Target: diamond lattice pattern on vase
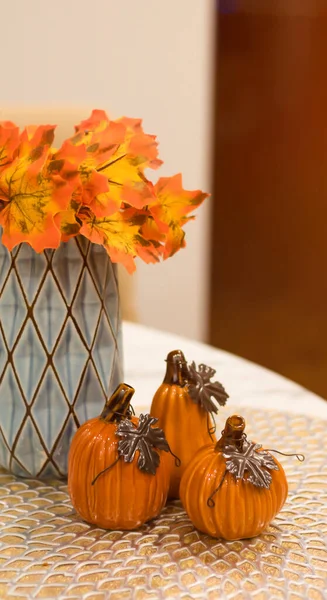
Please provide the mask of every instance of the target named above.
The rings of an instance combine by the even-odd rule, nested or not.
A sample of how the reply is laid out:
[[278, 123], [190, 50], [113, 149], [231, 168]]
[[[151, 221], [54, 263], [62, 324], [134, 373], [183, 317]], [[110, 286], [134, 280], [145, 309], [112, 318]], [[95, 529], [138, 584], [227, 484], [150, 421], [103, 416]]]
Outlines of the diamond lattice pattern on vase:
[[80, 424], [100, 413], [106, 398], [122, 380], [121, 329], [117, 273], [103, 248], [80, 237], [61, 245], [58, 249], [36, 254], [28, 244], [21, 244], [11, 254], [0, 244], [0, 464], [17, 475], [47, 477], [65, 476], [67, 472], [67, 457], [71, 438]]

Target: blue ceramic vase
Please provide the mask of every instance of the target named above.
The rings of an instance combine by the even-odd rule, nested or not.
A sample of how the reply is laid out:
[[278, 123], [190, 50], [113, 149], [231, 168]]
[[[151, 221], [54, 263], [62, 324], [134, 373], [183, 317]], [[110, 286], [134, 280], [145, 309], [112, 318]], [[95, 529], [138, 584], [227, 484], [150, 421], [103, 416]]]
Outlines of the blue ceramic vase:
[[16, 475], [43, 479], [67, 476], [67, 459], [71, 440], [79, 425], [100, 413], [107, 397], [123, 379], [122, 368], [122, 345], [117, 272], [104, 249], [80, 236], [62, 244], [57, 250], [47, 250], [37, 255], [26, 242], [16, 247], [11, 253], [0, 243], [0, 465]]

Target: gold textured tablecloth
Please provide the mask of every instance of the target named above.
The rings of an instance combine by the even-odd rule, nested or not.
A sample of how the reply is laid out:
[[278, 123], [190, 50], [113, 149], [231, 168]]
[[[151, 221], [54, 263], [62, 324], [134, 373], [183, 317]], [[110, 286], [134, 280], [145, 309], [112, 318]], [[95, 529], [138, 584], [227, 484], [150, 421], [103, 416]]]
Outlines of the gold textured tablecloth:
[[[247, 421], [248, 437], [268, 447], [291, 452], [304, 452], [306, 459], [302, 464], [294, 458], [279, 457], [286, 471], [289, 483], [289, 498], [284, 508], [264, 534], [252, 540], [229, 542], [213, 539], [195, 530], [178, 501], [169, 504], [157, 519], [135, 532], [105, 531], [83, 523], [72, 509], [65, 484], [61, 481], [48, 484], [33, 480], [20, 480], [5, 473], [0, 473], [0, 598], [16, 599], [45, 598], [103, 600], [178, 598], [193, 599], [275, 600], [281, 598], [291, 600], [326, 600], [327, 594], [327, 422], [294, 415], [249, 409], [241, 409]], [[218, 422], [218, 430], [222, 428], [225, 417], [238, 410], [229, 406], [221, 412]]]

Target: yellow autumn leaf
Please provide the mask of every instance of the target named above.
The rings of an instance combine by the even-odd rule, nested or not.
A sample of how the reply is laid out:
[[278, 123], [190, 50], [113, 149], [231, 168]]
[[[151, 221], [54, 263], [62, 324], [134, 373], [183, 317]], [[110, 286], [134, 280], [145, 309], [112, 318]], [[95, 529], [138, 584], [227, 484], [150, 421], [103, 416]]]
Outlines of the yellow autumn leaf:
[[83, 222], [80, 233], [86, 237], [92, 242], [98, 244], [103, 245], [106, 249], [112, 261], [122, 263], [131, 274], [135, 269], [134, 257], [138, 256], [148, 263], [158, 261], [161, 254], [161, 244], [155, 241], [145, 239], [140, 232], [141, 223], [137, 219], [133, 220], [128, 213], [118, 212], [111, 216], [99, 219], [89, 211], [84, 212], [79, 215]]
[[180, 173], [172, 177], [160, 178], [154, 187], [156, 195], [156, 201], [149, 206], [149, 210], [155, 221], [160, 231], [166, 235], [163, 254], [164, 258], [168, 258], [185, 245], [185, 234], [183, 227], [193, 216], [186, 216], [199, 206], [208, 195], [199, 190], [191, 191], [185, 190], [182, 185], [182, 177]]
[[[72, 193], [72, 182], [65, 181], [58, 173], [52, 176], [48, 174], [46, 162], [48, 155], [48, 150], [45, 146], [41, 153], [33, 150], [31, 154], [17, 158], [4, 170], [0, 174], [0, 198], [5, 206], [0, 214], [0, 223], [3, 228], [2, 241], [10, 250], [18, 244], [25, 241], [29, 243], [37, 252], [41, 252], [44, 248], [57, 248], [60, 242], [60, 233], [54, 222], [54, 215], [60, 211], [66, 209], [69, 204]], [[36, 160], [32, 160], [37, 154], [41, 154]]]
[[93, 215], [82, 216], [83, 223], [80, 232], [84, 236], [94, 243], [99, 244], [104, 246], [113, 262], [122, 262], [130, 273], [135, 270], [135, 264], [133, 259], [136, 255], [135, 237], [138, 233], [138, 225], [132, 225], [125, 220], [123, 215], [119, 212], [108, 217], [102, 218], [98, 218]]
[[13, 123], [9, 121], [0, 121], [0, 170], [6, 167], [13, 160], [15, 151], [16, 151], [19, 143], [19, 128]]
[[66, 210], [57, 213], [54, 217], [54, 222], [56, 226], [60, 232], [60, 236], [61, 242], [66, 242], [73, 237], [77, 236], [80, 232], [81, 227], [81, 223], [77, 220], [77, 216], [76, 209], [71, 207]]
[[[145, 168], [157, 168], [161, 163], [157, 157], [158, 153], [156, 137], [143, 132], [141, 120], [124, 118], [113, 121], [109, 119], [104, 111], [93, 111], [92, 116], [76, 127], [77, 133], [72, 139], [73, 144], [85, 144], [87, 151], [87, 157], [81, 167], [82, 179], [86, 184], [93, 168], [107, 180], [109, 188], [100, 190], [95, 195], [92, 203], [85, 196], [85, 202], [98, 217], [107, 216], [118, 210], [123, 202], [141, 208], [155, 199], [153, 185], [144, 175]], [[97, 191], [93, 186], [92, 191]]]

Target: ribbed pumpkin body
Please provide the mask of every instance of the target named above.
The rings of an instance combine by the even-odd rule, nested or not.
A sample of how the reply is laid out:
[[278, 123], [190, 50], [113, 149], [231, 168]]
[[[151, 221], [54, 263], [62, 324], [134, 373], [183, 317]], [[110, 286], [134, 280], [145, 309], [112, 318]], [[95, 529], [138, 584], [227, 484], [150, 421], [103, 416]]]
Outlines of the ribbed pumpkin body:
[[[166, 502], [169, 482], [169, 455], [164, 452], [160, 452], [160, 464], [155, 475], [148, 474], [140, 471], [137, 465], [138, 451], [132, 463], [125, 463], [122, 458], [110, 469], [101, 475], [92, 486], [92, 480], [104, 469], [116, 461], [118, 454], [118, 440], [115, 434], [117, 427], [116, 423], [107, 423], [99, 418], [95, 418], [85, 423], [76, 433], [70, 449], [69, 458], [68, 488], [73, 506], [84, 520], [103, 528], [128, 530], [137, 528], [160, 513]], [[132, 418], [133, 422], [137, 424], [138, 419]]]
[[182, 475], [190, 461], [201, 447], [216, 440], [215, 436], [210, 437], [208, 429], [212, 424], [211, 417], [200, 405], [193, 402], [190, 397], [187, 391], [187, 387], [168, 383], [163, 383], [158, 389], [153, 399], [150, 412], [154, 417], [158, 418], [158, 426], [165, 431], [166, 438], [172, 451], [177, 455], [181, 462], [181, 466], [177, 467], [173, 458], [170, 455], [171, 474], [168, 498], [179, 498], [179, 488]]
[[[226, 471], [226, 461], [222, 455], [215, 450], [215, 444], [210, 444], [200, 450], [185, 469], [180, 486], [180, 496], [184, 507], [189, 517], [197, 529], [214, 537], [219, 537], [229, 540], [234, 540], [255, 537], [265, 529], [280, 510], [284, 504], [288, 493], [288, 487], [286, 478], [283, 468], [277, 460], [273, 458], [279, 469], [271, 471], [272, 481], [269, 489], [257, 487], [247, 480], [247, 473], [244, 479], [235, 479], [234, 475]], [[207, 501], [222, 481], [221, 487], [214, 496], [214, 506], [209, 508]]]

